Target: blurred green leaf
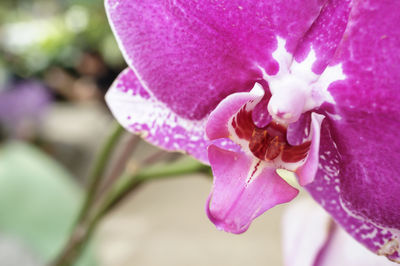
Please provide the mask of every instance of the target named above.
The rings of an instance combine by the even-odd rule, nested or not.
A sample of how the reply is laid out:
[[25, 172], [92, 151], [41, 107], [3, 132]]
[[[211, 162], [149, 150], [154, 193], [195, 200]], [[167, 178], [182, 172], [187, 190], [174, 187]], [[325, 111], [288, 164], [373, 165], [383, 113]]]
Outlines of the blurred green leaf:
[[[71, 177], [58, 163], [36, 148], [28, 144], [17, 142], [11, 142], [0, 147], [0, 232], [20, 238], [47, 262], [55, 256], [67, 239], [71, 226], [78, 210], [82, 194]], [[94, 265], [93, 256], [85, 254], [77, 265]]]

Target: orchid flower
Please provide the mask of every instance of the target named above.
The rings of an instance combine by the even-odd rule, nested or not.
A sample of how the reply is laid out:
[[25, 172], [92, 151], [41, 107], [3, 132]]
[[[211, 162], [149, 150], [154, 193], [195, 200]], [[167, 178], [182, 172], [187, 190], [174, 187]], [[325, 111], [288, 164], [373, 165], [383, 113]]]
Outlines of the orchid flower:
[[105, 97], [113, 114], [125, 128], [144, 137], [148, 141], [164, 149], [185, 152], [212, 166], [214, 178], [213, 188], [206, 205], [208, 217], [220, 229], [234, 233], [243, 233], [255, 218], [273, 206], [290, 201], [299, 193], [276, 173], [279, 168], [295, 173], [299, 182], [332, 216], [353, 237], [374, 252], [399, 262], [400, 196], [400, 142], [396, 136], [400, 126], [400, 98], [397, 87], [400, 82], [400, 30], [399, 1], [355, 0], [296, 0], [292, 1], [232, 0], [228, 1], [144, 0], [106, 0], [106, 8], [111, 26], [129, 67], [117, 79]]

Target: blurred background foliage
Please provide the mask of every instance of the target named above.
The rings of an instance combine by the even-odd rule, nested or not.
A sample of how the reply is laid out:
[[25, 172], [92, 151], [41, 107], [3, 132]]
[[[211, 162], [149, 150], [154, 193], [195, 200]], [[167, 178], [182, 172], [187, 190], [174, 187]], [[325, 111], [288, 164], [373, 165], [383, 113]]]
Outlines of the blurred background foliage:
[[2, 75], [4, 83], [8, 75], [14, 75], [20, 78], [41, 78], [51, 87], [61, 93], [60, 88], [54, 88], [54, 84], [51, 82], [57, 68], [61, 68], [67, 75], [75, 78], [85, 74], [94, 77], [102, 89], [106, 84], [102, 84], [101, 81], [107, 82], [107, 77], [120, 70], [124, 63], [108, 25], [105, 15], [102, 1], [96, 0], [78, 0], [56, 1], [44, 0], [34, 1], [20, 0], [16, 1], [10, 0], [3, 0], [0, 9], [0, 17], [1, 29], [0, 36]]
[[[0, 257], [3, 266], [21, 265], [41, 265], [52, 260], [63, 246], [70, 232], [71, 227], [79, 207], [82, 195], [81, 191], [68, 172], [44, 153], [27, 144], [20, 142], [12, 142], [2, 146], [0, 153], [1, 158], [0, 163]], [[77, 264], [81, 266], [90, 265], [95, 265], [91, 252], [87, 252]], [[10, 256], [7, 252], [15, 255]]]
[[[25, 140], [43, 148], [49, 153], [56, 153], [56, 147], [52, 144], [65, 145], [66, 140], [78, 139], [72, 134], [81, 134], [80, 129], [88, 130], [84, 123], [101, 124], [109, 115], [104, 103], [104, 94], [120, 71], [126, 67], [108, 24], [102, 0], [40, 0], [36, 1], [24, 0], [2, 0], [0, 4], [0, 135], [3, 140], [16, 139]], [[62, 161], [69, 165], [68, 158], [61, 158]], [[82, 141], [84, 145], [88, 145], [87, 141]], [[87, 137], [93, 133], [86, 133]], [[96, 109], [96, 115], [92, 109]]]
[[[6, 266], [42, 265], [53, 258], [64, 243], [67, 237], [81, 198], [83, 180], [93, 155], [102, 139], [106, 135], [112, 119], [104, 103], [104, 94], [117, 75], [126, 66], [108, 24], [102, 0], [1, 0], [0, 6], [0, 182], [0, 264]], [[93, 265], [93, 256], [86, 255], [79, 265]]]

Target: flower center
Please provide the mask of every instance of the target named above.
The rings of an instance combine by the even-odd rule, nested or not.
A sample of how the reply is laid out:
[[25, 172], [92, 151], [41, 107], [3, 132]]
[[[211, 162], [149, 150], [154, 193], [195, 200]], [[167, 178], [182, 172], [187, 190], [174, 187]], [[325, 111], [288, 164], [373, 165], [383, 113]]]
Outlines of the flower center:
[[286, 127], [275, 122], [275, 121], [271, 121], [267, 126], [262, 128], [254, 127], [252, 134], [249, 140], [249, 147], [250, 151], [254, 154], [254, 156], [262, 160], [271, 161], [275, 159], [280, 155], [283, 162], [287, 162], [289, 163], [301, 161], [303, 159], [307, 156], [311, 143], [310, 141], [305, 142], [300, 145], [294, 146], [289, 144], [286, 137], [287, 131]]
[[[283, 163], [296, 163], [300, 162], [306, 158], [309, 152], [311, 144], [310, 136], [306, 141], [299, 145], [291, 145], [288, 141], [287, 136], [288, 120], [282, 121], [275, 118], [274, 114], [270, 113], [273, 119], [266, 126], [258, 126], [253, 119], [253, 112], [258, 104], [261, 102], [261, 98], [257, 100], [252, 100], [243, 105], [231, 119], [229, 123], [230, 138], [236, 143], [240, 145], [260, 160], [283, 166]], [[304, 92], [287, 94], [287, 88], [295, 88], [294, 84], [299, 84], [299, 82], [291, 83], [294, 86], [284, 86], [282, 91], [291, 98], [287, 100], [288, 106], [295, 104], [301, 96], [305, 96]], [[299, 111], [296, 115], [296, 121], [302, 113], [304, 105], [304, 101], [299, 104]], [[278, 90], [269, 100], [268, 105], [268, 110], [275, 96], [280, 95]], [[252, 90], [261, 90], [260, 97], [263, 97], [263, 88], [261, 87], [256, 87]], [[256, 91], [251, 92], [256, 93]]]

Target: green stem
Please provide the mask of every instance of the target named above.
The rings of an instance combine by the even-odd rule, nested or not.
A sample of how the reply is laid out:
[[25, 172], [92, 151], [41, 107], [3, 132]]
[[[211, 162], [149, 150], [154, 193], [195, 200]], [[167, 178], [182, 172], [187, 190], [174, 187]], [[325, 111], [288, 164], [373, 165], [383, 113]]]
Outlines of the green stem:
[[198, 173], [208, 173], [209, 167], [197, 162], [192, 161], [188, 163], [166, 166], [160, 169], [153, 169], [143, 170], [136, 174], [130, 175], [126, 175], [118, 179], [119, 181], [113, 187], [108, 194], [100, 207], [81, 234], [77, 233], [73, 239], [72, 244], [66, 251], [64, 255], [54, 266], [70, 266], [78, 258], [85, 248], [90, 239], [102, 218], [107, 214], [119, 203], [131, 193], [137, 190], [141, 185], [150, 180], [172, 177], [176, 177], [189, 174]]
[[133, 175], [127, 174], [119, 179], [121, 181], [116, 184], [107, 197], [103, 206], [107, 211], [111, 209], [123, 199], [127, 195], [134, 189], [139, 186], [146, 181], [165, 178], [176, 177], [189, 174], [198, 173], [204, 173], [208, 174], [210, 167], [200, 163], [192, 159], [191, 161], [184, 164], [179, 163], [157, 168], [153, 168], [145, 169]]
[[[105, 205], [97, 212], [87, 225], [86, 228], [81, 228], [81, 230], [76, 231], [73, 235], [72, 240], [68, 246], [64, 250], [64, 251], [58, 259], [51, 264], [51, 266], [70, 266], [74, 264], [83, 252], [87, 246], [101, 219], [107, 214], [110, 209]], [[133, 186], [131, 192], [139, 188], [139, 184], [138, 186]]]
[[89, 183], [82, 206], [72, 228], [70, 237], [59, 254], [51, 265], [58, 266], [65, 265], [69, 266], [71, 261], [75, 261], [73, 255], [75, 247], [87, 233], [85, 229], [84, 222], [88, 215], [102, 179], [104, 171], [117, 144], [124, 131], [123, 127], [116, 123], [114, 129], [101, 148], [96, 158], [91, 171], [88, 177]]
[[134, 151], [142, 139], [137, 135], [130, 135], [128, 141], [122, 145], [124, 146], [121, 152], [117, 158], [112, 168], [108, 177], [104, 179], [101, 186], [98, 190], [98, 192], [96, 196], [96, 200], [101, 198], [107, 191], [123, 173], [125, 170], [127, 162]]
[[112, 132], [103, 145], [96, 159], [92, 169], [88, 178], [89, 183], [83, 204], [77, 217], [74, 227], [81, 223], [85, 219], [88, 214], [89, 209], [94, 199], [105, 169], [115, 147], [120, 138], [124, 132], [124, 128], [117, 123], [116, 123]]

